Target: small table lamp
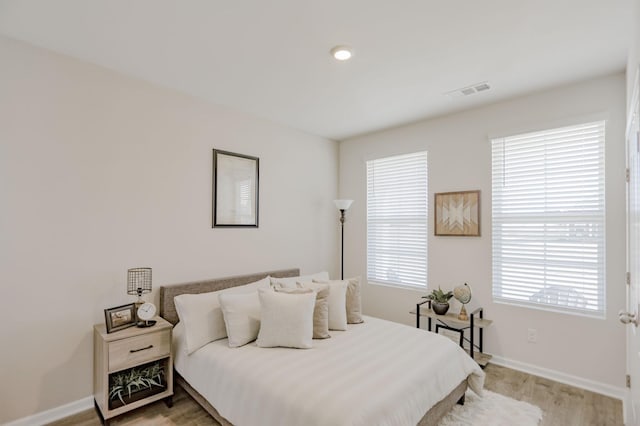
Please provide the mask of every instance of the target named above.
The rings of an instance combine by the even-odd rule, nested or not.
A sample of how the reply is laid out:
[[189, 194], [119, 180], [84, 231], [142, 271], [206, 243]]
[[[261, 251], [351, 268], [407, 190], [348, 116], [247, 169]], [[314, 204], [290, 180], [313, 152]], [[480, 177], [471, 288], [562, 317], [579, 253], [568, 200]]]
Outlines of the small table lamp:
[[128, 269], [127, 276], [127, 293], [131, 295], [137, 295], [138, 299], [136, 302], [136, 311], [143, 302], [141, 298], [142, 294], [151, 292], [152, 288], [152, 269], [147, 267], [142, 267], [140, 268], [136, 268]]

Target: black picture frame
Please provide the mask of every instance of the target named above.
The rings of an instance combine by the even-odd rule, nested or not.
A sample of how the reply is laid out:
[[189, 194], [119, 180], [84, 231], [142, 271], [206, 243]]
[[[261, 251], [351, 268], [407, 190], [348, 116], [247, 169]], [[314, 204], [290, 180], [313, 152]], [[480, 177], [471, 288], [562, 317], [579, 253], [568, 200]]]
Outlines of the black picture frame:
[[104, 309], [106, 329], [107, 333], [111, 333], [117, 331], [136, 325], [136, 317], [135, 304], [131, 303], [111, 308]]
[[213, 205], [212, 228], [247, 228], [258, 228], [259, 224], [259, 158], [217, 149], [213, 149], [213, 193], [212, 197]]

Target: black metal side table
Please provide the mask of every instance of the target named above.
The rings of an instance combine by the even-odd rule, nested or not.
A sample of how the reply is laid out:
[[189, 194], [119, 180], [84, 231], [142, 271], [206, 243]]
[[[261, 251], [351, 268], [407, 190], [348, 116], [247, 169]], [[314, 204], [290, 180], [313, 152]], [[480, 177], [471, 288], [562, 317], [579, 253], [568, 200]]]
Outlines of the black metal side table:
[[[492, 320], [483, 319], [483, 308], [479, 307], [469, 314], [469, 320], [459, 320], [457, 314], [452, 313], [448, 313], [444, 315], [439, 315], [434, 312], [431, 307], [431, 300], [426, 300], [416, 304], [416, 309], [410, 312], [416, 315], [416, 327], [420, 329], [420, 318], [425, 316], [428, 320], [428, 331], [432, 332], [432, 321], [436, 321], [435, 333], [439, 333], [440, 329], [444, 329], [459, 333], [459, 345], [464, 348], [465, 341], [469, 344], [469, 355], [482, 367], [486, 366], [492, 356], [483, 352], [483, 332], [485, 328], [492, 324]], [[476, 334], [476, 329], [478, 329], [478, 343], [475, 342]], [[469, 331], [469, 338], [464, 337], [467, 330]], [[428, 304], [426, 308], [421, 305]]]

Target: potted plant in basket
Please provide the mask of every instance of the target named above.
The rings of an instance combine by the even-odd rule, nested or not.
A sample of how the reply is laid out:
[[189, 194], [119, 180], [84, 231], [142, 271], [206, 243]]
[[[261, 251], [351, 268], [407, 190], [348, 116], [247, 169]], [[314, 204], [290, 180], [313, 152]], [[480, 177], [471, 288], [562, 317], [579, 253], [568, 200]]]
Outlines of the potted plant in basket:
[[161, 390], [167, 386], [163, 378], [165, 374], [160, 361], [156, 361], [141, 367], [135, 367], [111, 374], [109, 381], [109, 401], [110, 409], [114, 409], [145, 397], [154, 392], [158, 392], [158, 389], [154, 389], [154, 386]]
[[430, 294], [425, 297], [431, 301], [431, 307], [437, 315], [444, 315], [448, 310], [450, 305], [448, 301], [453, 297], [453, 291], [443, 292], [439, 286], [438, 289], [434, 289]]

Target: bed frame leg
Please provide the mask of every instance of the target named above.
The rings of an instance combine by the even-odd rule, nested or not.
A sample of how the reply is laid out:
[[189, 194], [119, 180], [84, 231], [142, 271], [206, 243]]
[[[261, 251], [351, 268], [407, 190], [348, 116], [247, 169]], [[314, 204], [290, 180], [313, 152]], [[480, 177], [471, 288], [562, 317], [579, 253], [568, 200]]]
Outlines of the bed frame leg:
[[458, 405], [464, 405], [465, 401], [465, 395], [463, 394], [457, 402]]

